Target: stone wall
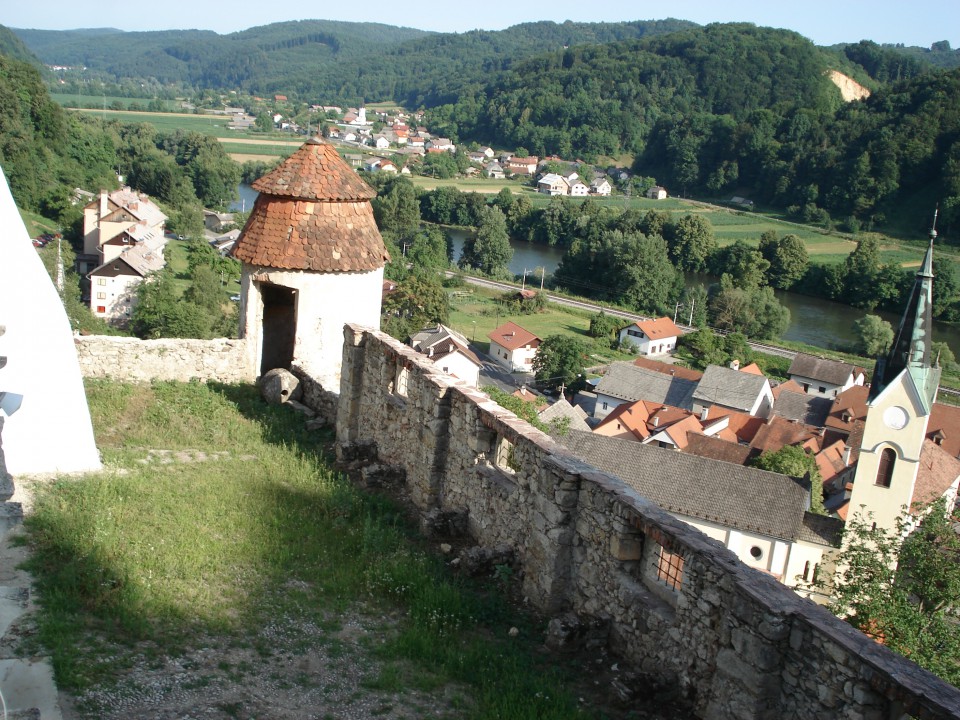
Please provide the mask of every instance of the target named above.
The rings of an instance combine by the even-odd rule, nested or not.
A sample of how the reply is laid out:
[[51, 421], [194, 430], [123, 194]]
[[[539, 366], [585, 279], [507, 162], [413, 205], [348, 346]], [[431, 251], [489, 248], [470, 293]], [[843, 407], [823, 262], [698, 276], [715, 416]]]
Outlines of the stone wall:
[[551, 439], [498, 406], [481, 393], [456, 382], [383, 333], [348, 325], [346, 329], [336, 436], [341, 459], [374, 451], [380, 463], [403, 468], [408, 495], [424, 518], [435, 512], [466, 513], [469, 535], [482, 546], [511, 545], [525, 594], [536, 607], [549, 614], [572, 613], [604, 629], [610, 646], [650, 678], [674, 684], [692, 701], [699, 717], [712, 719], [847, 718], [851, 720], [891, 720], [908, 713], [917, 718], [960, 718], [960, 692], [874, 642], [774, 580], [743, 565], [721, 545], [651, 504], [618, 479], [584, 464]]
[[105, 336], [76, 336], [75, 340], [82, 376], [94, 378], [109, 378], [127, 382], [147, 382], [155, 380], [189, 381], [195, 379], [204, 381], [209, 380], [227, 383], [250, 382], [256, 380], [256, 372], [250, 364], [245, 341], [225, 338], [208, 340], [174, 339], [141, 340], [136, 338]]

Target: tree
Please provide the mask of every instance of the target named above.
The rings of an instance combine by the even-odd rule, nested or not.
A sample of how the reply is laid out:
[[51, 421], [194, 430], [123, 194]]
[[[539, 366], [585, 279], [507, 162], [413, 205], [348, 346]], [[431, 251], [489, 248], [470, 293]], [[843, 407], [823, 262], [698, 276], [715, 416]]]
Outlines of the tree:
[[746, 290], [727, 284], [713, 294], [709, 303], [709, 314], [712, 325], [720, 329], [742, 332], [749, 337], [765, 339], [774, 339], [780, 336], [789, 325], [790, 313], [776, 298], [772, 288], [768, 287]]
[[406, 256], [414, 271], [421, 270], [440, 270], [447, 269], [450, 264], [450, 246], [449, 239], [442, 231], [435, 227], [429, 227], [422, 230], [413, 236], [413, 243], [409, 248]]
[[[879, 528], [872, 522], [870, 513], [856, 512], [846, 521], [839, 565], [841, 569], [831, 585], [830, 578], [819, 578], [814, 585], [831, 593], [830, 609], [839, 617], [952, 684], [960, 684], [960, 628], [955, 615], [960, 594], [960, 537], [953, 531], [951, 519], [941, 499], [927, 507], [915, 508], [912, 515], [902, 514], [894, 528]], [[916, 528], [917, 517], [923, 519]]]
[[716, 245], [712, 227], [707, 219], [698, 215], [686, 215], [674, 224], [668, 238], [670, 257], [680, 269], [692, 272], [704, 272], [707, 268], [707, 262]]
[[505, 274], [513, 254], [506, 228], [506, 220], [499, 208], [486, 206], [481, 210], [479, 223], [475, 234], [465, 240], [459, 264], [463, 268], [472, 267], [488, 275], [495, 276]]
[[933, 317], [947, 319], [948, 310], [960, 294], [960, 285], [957, 281], [952, 261], [945, 260], [941, 258], [934, 258], [933, 263], [934, 280], [933, 285]]
[[567, 335], [550, 335], [542, 341], [533, 360], [532, 367], [539, 385], [553, 387], [564, 385], [572, 391], [585, 383], [585, 374], [584, 365], [587, 353], [585, 345], [580, 339]]
[[591, 316], [588, 334], [594, 338], [611, 340], [621, 324], [621, 321], [616, 318], [606, 315], [603, 310], [595, 315]]
[[396, 176], [388, 180], [379, 194], [372, 202], [374, 214], [378, 227], [382, 231], [392, 232], [401, 237], [413, 233], [419, 228], [421, 220], [419, 203], [415, 186], [406, 178], [401, 176]]
[[894, 332], [890, 323], [875, 315], [867, 315], [853, 323], [853, 333], [856, 340], [856, 352], [868, 357], [877, 357], [887, 352], [894, 338]]
[[138, 337], [148, 339], [164, 337], [177, 338], [205, 338], [210, 337], [212, 318], [202, 307], [179, 299], [173, 284], [173, 274], [168, 268], [148, 276], [138, 287], [138, 300], [131, 315], [131, 328]]
[[856, 249], [847, 257], [844, 263], [843, 286], [843, 298], [850, 304], [861, 308], [872, 309], [877, 305], [876, 290], [876, 284], [877, 276], [880, 270], [879, 253], [879, 244], [876, 236], [867, 236], [858, 242]]
[[803, 242], [796, 234], [789, 234], [779, 239], [775, 230], [762, 233], [758, 250], [770, 264], [768, 276], [770, 285], [779, 289], [788, 289], [798, 282], [805, 274], [809, 266], [809, 255]]
[[822, 478], [813, 455], [808, 453], [801, 446], [787, 445], [774, 452], [765, 452], [754, 459], [750, 464], [760, 469], [783, 474], [795, 478], [803, 479], [809, 476], [811, 497], [811, 512], [822, 515], [826, 514], [823, 502], [823, 491]]
[[382, 309], [384, 331], [397, 339], [405, 342], [409, 336], [427, 326], [446, 322], [449, 315], [449, 298], [437, 276], [423, 275], [409, 275], [394, 291], [388, 294], [384, 300]]
[[666, 242], [660, 237], [645, 237], [639, 234], [624, 235], [618, 231], [608, 231], [603, 238], [605, 251], [610, 253], [608, 283], [610, 297], [636, 310], [654, 313], [663, 313], [672, 307], [681, 287], [682, 279], [677, 273], [669, 259]]
[[714, 272], [718, 275], [728, 274], [733, 286], [749, 290], [765, 285], [771, 264], [760, 251], [752, 247], [742, 240], [738, 240], [731, 245], [716, 251], [713, 255]]

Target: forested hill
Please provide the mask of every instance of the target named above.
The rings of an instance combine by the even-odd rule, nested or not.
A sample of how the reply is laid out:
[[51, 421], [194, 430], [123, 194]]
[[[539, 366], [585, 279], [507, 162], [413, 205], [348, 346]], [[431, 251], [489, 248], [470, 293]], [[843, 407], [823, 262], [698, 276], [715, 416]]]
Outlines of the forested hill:
[[438, 104], [455, 98], [463, 86], [480, 83], [519, 60], [575, 44], [600, 43], [667, 33], [696, 26], [688, 21], [671, 20], [610, 23], [537, 22], [519, 25], [502, 31], [474, 31], [460, 34], [434, 33], [377, 24], [309, 20], [271, 24], [223, 36], [212, 32], [192, 30], [130, 33], [112, 29], [67, 31], [13, 30], [47, 64], [87, 67], [86, 76], [111, 83], [132, 80], [182, 84], [199, 89], [242, 90], [265, 95], [282, 93], [313, 102], [398, 100], [413, 106]]
[[648, 39], [572, 47], [522, 62], [460, 98], [455, 104], [438, 109], [433, 116], [451, 135], [524, 147], [534, 154], [557, 154], [564, 157], [641, 153], [655, 124], [664, 116], [707, 113], [741, 119], [757, 109], [798, 107], [830, 112], [840, 105], [840, 94], [825, 75], [831, 61], [840, 62], [796, 33], [742, 24], [708, 26]]
[[154, 79], [163, 84], [178, 83], [202, 89], [243, 89], [255, 92], [283, 92], [319, 73], [324, 76], [331, 65], [356, 62], [357, 58], [369, 53], [381, 53], [392, 46], [428, 34], [423, 31], [374, 23], [358, 23], [315, 20], [305, 20], [271, 24], [225, 35], [199, 30], [178, 30], [143, 32], [124, 32], [112, 29], [56, 31], [21, 29], [13, 30], [42, 61], [48, 64], [87, 67], [91, 75], [114, 82], [130, 79]]
[[9, 29], [4, 26], [0, 25], [0, 55], [4, 55], [10, 58], [28, 63], [40, 69], [45, 69], [39, 59], [33, 54], [22, 40]]

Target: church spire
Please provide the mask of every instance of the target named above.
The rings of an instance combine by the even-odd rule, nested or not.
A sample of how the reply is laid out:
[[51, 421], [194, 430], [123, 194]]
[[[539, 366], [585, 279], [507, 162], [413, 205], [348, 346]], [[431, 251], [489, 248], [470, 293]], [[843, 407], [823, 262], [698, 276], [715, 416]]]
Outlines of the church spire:
[[[931, 373], [932, 309], [933, 271], [932, 266], [934, 241], [937, 236], [936, 228], [937, 212], [935, 210], [928, 248], [921, 266], [916, 275], [916, 279], [892, 345], [886, 357], [878, 359], [870, 394], [871, 398], [875, 397], [895, 378], [907, 368], [918, 380], [923, 377], [922, 386], [928, 386], [934, 375], [939, 379], [939, 372]], [[925, 400], [932, 404], [937, 386], [935, 382], [931, 390], [925, 387]]]

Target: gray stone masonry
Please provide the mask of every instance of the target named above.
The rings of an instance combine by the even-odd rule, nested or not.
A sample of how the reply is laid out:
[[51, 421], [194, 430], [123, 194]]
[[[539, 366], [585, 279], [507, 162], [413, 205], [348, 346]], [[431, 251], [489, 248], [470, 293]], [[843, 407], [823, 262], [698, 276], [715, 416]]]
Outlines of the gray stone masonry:
[[622, 482], [574, 458], [563, 446], [493, 403], [487, 396], [452, 379], [386, 334], [347, 324], [337, 420], [338, 453], [343, 459], [374, 453], [379, 464], [397, 467], [406, 478], [406, 491], [426, 524], [439, 513], [465, 513], [469, 535], [483, 548], [511, 547], [524, 593], [538, 609], [553, 616], [571, 612], [606, 629], [608, 645], [643, 673], [678, 687], [693, 702], [699, 716], [712, 720], [834, 719], [861, 720], [899, 719], [904, 713], [926, 720], [960, 718], [960, 691], [881, 646], [773, 579], [741, 564], [731, 552], [649, 502]]
[[210, 340], [172, 339], [142, 340], [135, 338], [107, 336], [76, 336], [75, 341], [82, 376], [93, 378], [111, 378], [121, 381], [139, 383], [156, 380], [189, 381], [195, 379], [203, 381], [211, 380], [226, 383], [253, 382], [256, 378], [256, 369], [249, 367], [245, 340], [223, 338]]

